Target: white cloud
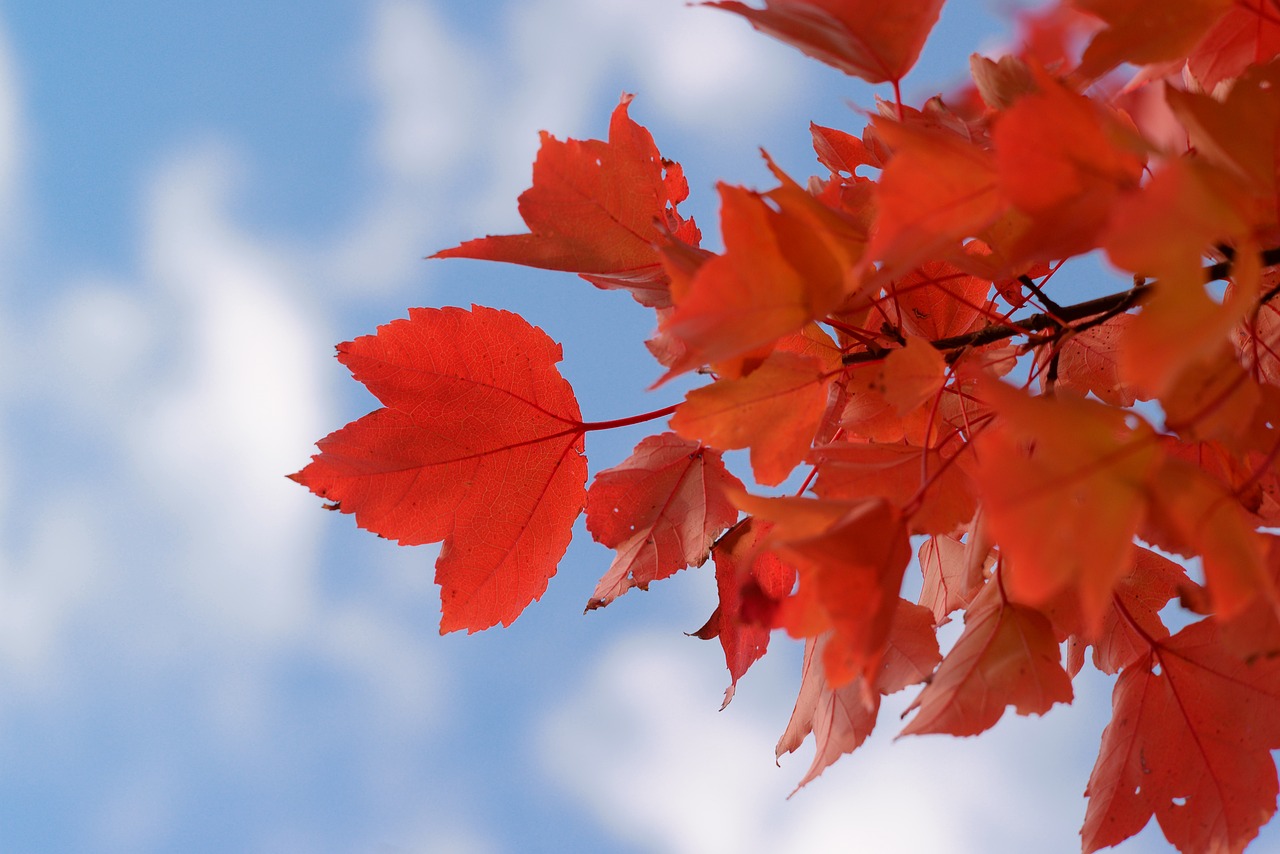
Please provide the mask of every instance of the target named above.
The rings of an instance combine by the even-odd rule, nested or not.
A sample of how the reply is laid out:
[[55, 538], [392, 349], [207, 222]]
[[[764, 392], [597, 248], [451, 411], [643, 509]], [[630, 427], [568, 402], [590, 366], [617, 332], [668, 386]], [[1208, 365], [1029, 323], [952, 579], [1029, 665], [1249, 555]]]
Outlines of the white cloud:
[[809, 763], [808, 747], [775, 768], [771, 750], [786, 721], [799, 676], [767, 657], [746, 677], [733, 704], [720, 714], [713, 696], [726, 679], [721, 662], [713, 664], [686, 640], [645, 634], [628, 637], [607, 650], [579, 692], [550, 713], [539, 735], [541, 758], [548, 775], [619, 838], [653, 851], [745, 854], [856, 849], [886, 854], [932, 851], [965, 852], [1069, 851], [1078, 845], [1076, 834], [1084, 812], [1082, 793], [1109, 701], [1105, 692], [1089, 681], [1073, 709], [1059, 708], [1045, 718], [1019, 718], [1010, 712], [997, 728], [976, 739], [929, 737], [892, 741], [906, 697], [893, 697], [881, 712], [878, 732], [854, 754], [844, 758], [788, 801], [786, 797]]
[[[44, 504], [26, 533], [23, 544], [12, 544], [0, 561], [0, 671], [11, 688], [46, 698], [65, 688], [62, 662], [76, 651], [72, 647], [72, 628], [90, 611], [101, 592], [102, 580], [95, 576], [96, 544], [104, 534], [91, 497], [69, 491]], [[11, 705], [11, 696], [2, 705]]]
[[371, 88], [379, 104], [380, 118], [376, 132], [376, 146], [382, 164], [396, 179], [437, 180], [475, 144], [468, 120], [484, 108], [483, 50], [474, 46], [448, 25], [433, 4], [398, 0], [386, 0], [375, 8], [369, 60]]
[[313, 548], [319, 525], [313, 509], [285, 478], [317, 436], [316, 427], [325, 422], [317, 355], [331, 351], [320, 322], [303, 298], [304, 289], [280, 254], [236, 231], [226, 214], [238, 168], [228, 151], [210, 147], [176, 159], [155, 178], [151, 194], [147, 247], [148, 276], [160, 290], [158, 302], [168, 310], [162, 327], [172, 358], [170, 375], [157, 384], [153, 400], [141, 402], [133, 458], [162, 505], [175, 509], [188, 526], [188, 565], [171, 568], [186, 577], [193, 609], [209, 612], [218, 623], [234, 618], [251, 635], [264, 638], [296, 631], [312, 605]]
[[151, 308], [127, 283], [92, 274], [65, 284], [54, 298], [42, 321], [43, 340], [32, 345], [43, 350], [46, 372], [42, 374], [43, 392], [58, 399], [72, 415], [95, 422], [98, 430], [104, 425], [118, 425], [139, 393], [139, 382], [148, 372], [147, 360], [153, 356], [156, 339], [155, 318], [150, 316]]
[[7, 32], [0, 27], [0, 232], [8, 236], [9, 231], [18, 225], [16, 216], [23, 192], [22, 181], [25, 143], [26, 145], [20, 80]]

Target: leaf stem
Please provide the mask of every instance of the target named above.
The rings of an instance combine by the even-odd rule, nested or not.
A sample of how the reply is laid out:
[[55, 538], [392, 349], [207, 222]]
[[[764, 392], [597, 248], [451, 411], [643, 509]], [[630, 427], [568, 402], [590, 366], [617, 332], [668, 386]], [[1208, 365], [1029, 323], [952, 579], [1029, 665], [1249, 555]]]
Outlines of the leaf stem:
[[649, 412], [614, 420], [580, 423], [578, 426], [583, 433], [588, 432], [618, 428], [646, 422], [672, 415], [680, 404], [673, 404], [663, 408]]

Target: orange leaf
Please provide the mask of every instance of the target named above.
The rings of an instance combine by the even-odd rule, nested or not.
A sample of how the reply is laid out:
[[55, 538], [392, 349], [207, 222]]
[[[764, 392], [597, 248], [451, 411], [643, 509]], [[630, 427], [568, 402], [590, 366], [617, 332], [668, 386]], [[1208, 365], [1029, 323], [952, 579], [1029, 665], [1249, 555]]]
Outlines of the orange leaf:
[[810, 127], [814, 148], [820, 162], [834, 174], [844, 173], [852, 177], [859, 166], [866, 165], [878, 169], [884, 166], [879, 154], [858, 137], [843, 131], [818, 125], [811, 122]]
[[[1136, 317], [1129, 314], [1119, 314], [1103, 323], [1067, 337], [1057, 352], [1058, 362], [1056, 390], [1077, 392], [1082, 396], [1091, 393], [1109, 405], [1126, 407], [1132, 405], [1137, 397], [1121, 377], [1117, 358], [1119, 345]], [[1046, 349], [1041, 354], [1042, 362], [1041, 367], [1047, 370], [1051, 353]]]
[[724, 450], [750, 448], [751, 465], [757, 481], [765, 486], [780, 483], [807, 455], [825, 407], [827, 383], [816, 359], [785, 352], [775, 352], [757, 369], [741, 379], [723, 380], [691, 391], [670, 422], [672, 429], [686, 438], [700, 440], [713, 447]]
[[946, 363], [941, 353], [927, 341], [915, 336], [906, 336], [905, 346], [890, 351], [885, 358], [882, 367], [883, 394], [888, 402], [892, 404], [900, 415], [905, 415], [935, 398], [944, 385], [946, 377]]
[[1241, 852], [1275, 811], [1278, 787], [1275, 763], [1270, 751], [1280, 747], [1280, 660], [1257, 660], [1247, 664], [1224, 649], [1212, 620], [1184, 627], [1176, 636], [1150, 647], [1147, 656], [1131, 663], [1120, 675], [1113, 693], [1113, 719], [1103, 733], [1100, 752], [1085, 791], [1089, 801], [1082, 833], [1086, 853], [1114, 845], [1140, 831], [1154, 814], [1167, 839], [1182, 852]]
[[899, 598], [886, 643], [883, 663], [873, 685], [880, 693], [888, 695], [928, 680], [942, 659], [932, 613], [929, 609]]
[[813, 761], [795, 791], [807, 785], [843, 755], [851, 753], [864, 742], [874, 728], [880, 705], [880, 694], [867, 688], [863, 678], [859, 677], [852, 682], [836, 687], [829, 683], [821, 663], [825, 659], [829, 637], [806, 639], [803, 663], [801, 688], [790, 720], [775, 749], [776, 757], [796, 751], [810, 732], [814, 734], [815, 750]]
[[1050, 621], [1039, 611], [1004, 600], [998, 580], [988, 582], [966, 612], [964, 631], [908, 711], [919, 710], [900, 735], [944, 733], [960, 736], [975, 735], [993, 726], [1011, 704], [1020, 715], [1044, 714], [1056, 703], [1070, 703], [1073, 697], [1070, 679], [1061, 665], [1059, 646]]
[[1148, 524], [1142, 535], [1148, 542], [1175, 553], [1187, 556], [1199, 555], [1203, 561], [1206, 583], [1216, 615], [1223, 620], [1234, 617], [1258, 599], [1278, 600], [1271, 576], [1265, 565], [1265, 538], [1255, 530], [1259, 521], [1248, 514], [1224, 485], [1197, 467], [1179, 459], [1166, 458], [1153, 478]]
[[570, 541], [572, 524], [584, 506], [586, 471], [579, 409], [571, 388], [554, 368], [562, 349], [543, 332], [513, 313], [475, 306], [471, 309], [410, 309], [409, 318], [379, 327], [378, 332], [339, 346], [338, 357], [384, 406], [317, 442], [321, 453], [291, 478], [355, 516], [359, 526], [407, 545], [444, 541], [435, 569], [442, 598], [441, 632], [485, 629], [499, 622], [509, 625], [530, 602], [540, 597]]
[[855, 266], [866, 238], [861, 229], [786, 179], [785, 185], [767, 196], [729, 185], [720, 185], [722, 227], [726, 251], [700, 265], [681, 291], [674, 294], [676, 309], [661, 318], [661, 334], [677, 338], [688, 348], [663, 379], [767, 345], [834, 310], [857, 285]]
[[878, 672], [906, 566], [911, 554], [906, 527], [896, 509], [879, 498], [852, 503], [796, 498], [768, 499], [745, 495], [736, 500], [744, 511], [776, 523], [769, 547], [798, 572], [800, 581], [797, 594], [780, 605], [778, 620], [794, 637], [811, 636], [835, 630], [824, 656], [827, 680], [834, 686], [846, 685], [860, 674], [868, 677]]
[[974, 554], [973, 546], [946, 535], [934, 535], [924, 540], [919, 547], [918, 558], [923, 578], [919, 602], [931, 610], [935, 625], [947, 623], [952, 612], [968, 605], [985, 581], [984, 571], [990, 563], [986, 553]]
[[893, 156], [882, 172], [876, 195], [878, 215], [868, 255], [884, 262], [890, 275], [904, 273], [967, 237], [973, 237], [998, 218], [1006, 203], [999, 194], [995, 160], [990, 152], [956, 134], [896, 122], [877, 116], [872, 118], [877, 132], [893, 150]]
[[[1169, 602], [1191, 583], [1184, 567], [1147, 549], [1135, 546], [1131, 570], [1117, 585], [1112, 606], [1107, 612], [1094, 642], [1093, 664], [1103, 673], [1115, 674], [1137, 658], [1149, 653], [1151, 640], [1163, 640], [1170, 634], [1158, 614]], [[1084, 641], [1073, 638], [1072, 651], [1083, 652]], [[1080, 669], [1073, 664], [1072, 675]]]
[[981, 396], [1000, 417], [977, 439], [978, 461], [974, 475], [984, 501], [986, 523], [1004, 555], [1013, 560], [1003, 580], [1011, 598], [1034, 606], [1043, 605], [1061, 591], [1074, 588], [1087, 625], [1096, 628], [1111, 600], [1114, 585], [1128, 570], [1131, 542], [1143, 519], [1147, 493], [1160, 458], [1150, 427], [1129, 428], [1123, 412], [1086, 399], [1029, 397], [998, 381], [986, 381], [980, 386]]
[[1280, 63], [1273, 62], [1263, 67], [1251, 66], [1235, 81], [1223, 101], [1206, 95], [1167, 88], [1166, 97], [1170, 107], [1186, 129], [1189, 141], [1198, 155], [1208, 157], [1218, 165], [1233, 171], [1263, 198], [1274, 197], [1276, 190], [1276, 163], [1277, 137], [1280, 132], [1280, 101], [1276, 97], [1276, 88], [1280, 86]]
[[659, 307], [670, 305], [667, 276], [655, 247], [670, 233], [683, 242], [697, 245], [701, 236], [693, 221], [681, 218], [675, 208], [689, 193], [680, 165], [662, 159], [648, 131], [630, 119], [626, 110], [633, 96], [624, 95], [612, 116], [608, 143], [597, 140], [558, 140], [544, 132], [533, 170], [533, 186], [519, 197], [519, 211], [531, 233], [484, 237], [435, 253], [432, 258], [466, 258], [499, 261], [577, 273], [598, 287], [627, 289], [644, 306]]
[[908, 0], [888, 5], [870, 0], [765, 0], [765, 9], [755, 9], [733, 0], [721, 0], [705, 4], [742, 15], [758, 30], [795, 46], [810, 56], [872, 83], [900, 80], [914, 64], [940, 12], [943, 0]]
[[1175, 3], [1164, 0], [1073, 0], [1072, 5], [1095, 15], [1107, 23], [1107, 27], [1096, 35], [1086, 49], [1078, 72], [1087, 78], [1096, 78], [1124, 62], [1141, 65], [1163, 62], [1184, 58], [1232, 5], [1232, 0], [1179, 0]]
[[[1123, 339], [1120, 354], [1121, 377], [1146, 396], [1160, 396], [1187, 366], [1215, 350], [1252, 303], [1256, 288], [1256, 249], [1250, 239], [1251, 219], [1259, 216], [1256, 200], [1251, 199], [1235, 178], [1200, 161], [1169, 160], [1143, 189], [1117, 202], [1104, 244], [1112, 264], [1137, 274], [1157, 277], [1153, 293]], [[1241, 265], [1235, 272], [1244, 283], [1226, 304], [1218, 305], [1205, 291], [1200, 258], [1216, 243], [1235, 243]]]
[[964, 465], [950, 460], [955, 452], [945, 455], [937, 449], [898, 444], [838, 442], [815, 449], [813, 460], [819, 472], [814, 491], [819, 497], [851, 500], [874, 496], [882, 497], [904, 511], [914, 498], [919, 500], [919, 506], [909, 519], [912, 533], [947, 533], [971, 518], [976, 508], [972, 485]]
[[998, 116], [992, 135], [996, 153], [1001, 193], [1032, 220], [1011, 250], [1016, 259], [1043, 260], [1082, 253], [1095, 247], [1113, 204], [1122, 190], [1136, 188], [1143, 169], [1143, 159], [1117, 142], [1120, 132], [1116, 121], [1104, 113], [1090, 98], [1071, 92], [1041, 72], [1037, 77], [1042, 90], [1019, 99], [1013, 106]]
[[599, 473], [588, 492], [586, 505], [588, 530], [597, 541], [618, 552], [608, 571], [599, 582], [587, 606], [588, 610], [605, 606], [634, 586], [645, 590], [651, 582], [662, 579], [687, 566], [703, 564], [715, 538], [738, 518], [737, 508], [726, 498], [726, 489], [743, 490], [743, 484], [725, 469], [719, 452], [670, 433], [645, 438], [626, 461]]
[[841, 756], [853, 752], [874, 729], [882, 694], [890, 694], [927, 678], [941, 658], [931, 619], [928, 610], [899, 599], [890, 630], [884, 662], [870, 689], [862, 676], [847, 684], [833, 689], [822, 666], [830, 636], [806, 639], [800, 692], [790, 720], [775, 750], [777, 757], [796, 750], [811, 731], [815, 737], [815, 755], [809, 770], [797, 786], [797, 791], [817, 777]]
[[891, 290], [892, 300], [886, 302], [886, 308], [898, 308], [901, 312], [901, 323], [905, 332], [930, 340], [935, 340], [965, 334], [974, 330], [983, 316], [988, 302], [987, 297], [992, 282], [968, 274], [946, 261], [927, 261], [918, 268], [894, 283]]

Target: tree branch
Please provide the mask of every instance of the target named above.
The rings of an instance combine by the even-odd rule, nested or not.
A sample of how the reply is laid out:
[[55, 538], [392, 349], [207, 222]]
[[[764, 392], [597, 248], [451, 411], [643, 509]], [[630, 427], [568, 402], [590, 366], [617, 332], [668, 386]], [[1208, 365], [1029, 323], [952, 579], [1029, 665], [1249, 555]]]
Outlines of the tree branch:
[[[969, 347], [981, 346], [1010, 338], [1050, 329], [1076, 332], [1098, 325], [1145, 302], [1153, 292], [1150, 283], [1140, 280], [1133, 288], [1071, 305], [1057, 307], [1052, 310], [1002, 324], [994, 324], [967, 334], [930, 341], [935, 349], [950, 353]], [[1227, 261], [1203, 267], [1204, 279], [1206, 283], [1229, 278], [1232, 262]], [[842, 360], [845, 366], [875, 361], [884, 357], [884, 351], [861, 351], [844, 355]], [[1280, 248], [1272, 248], [1261, 253], [1262, 267], [1280, 266]], [[1263, 305], [1280, 294], [1280, 284], [1265, 293], [1259, 301]], [[1088, 319], [1087, 323], [1072, 327], [1065, 327], [1061, 324]]]

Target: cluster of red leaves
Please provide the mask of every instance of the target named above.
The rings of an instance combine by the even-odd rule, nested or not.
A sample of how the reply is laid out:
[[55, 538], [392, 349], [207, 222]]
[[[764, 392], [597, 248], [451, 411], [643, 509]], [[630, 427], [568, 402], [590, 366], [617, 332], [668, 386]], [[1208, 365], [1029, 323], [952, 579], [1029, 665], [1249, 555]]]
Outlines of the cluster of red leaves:
[[[734, 686], [780, 629], [806, 642], [801, 692], [777, 753], [792, 751], [812, 732], [817, 751], [805, 783], [870, 734], [883, 696], [923, 683], [903, 733], [976, 734], [994, 725], [1008, 708], [1035, 715], [1073, 699], [1072, 679], [1087, 662], [1116, 678], [1113, 715], [1086, 791], [1085, 851], [1119, 843], [1154, 818], [1181, 851], [1241, 851], [1276, 811], [1277, 775], [1270, 751], [1280, 746], [1280, 564], [1280, 286], [1280, 4], [1273, 0], [1074, 0], [1022, 20], [1021, 48], [996, 60], [974, 56], [969, 88], [910, 108], [896, 94], [938, 16], [943, 0], [767, 0], [764, 8], [713, 2], [843, 71], [895, 89], [859, 134], [813, 126], [814, 149], [827, 174], [801, 185], [770, 163], [779, 185], [767, 191], [720, 185], [721, 253], [701, 249], [699, 228], [677, 210], [689, 191], [681, 170], [628, 115], [629, 96], [614, 111], [607, 141], [544, 140], [519, 208], [530, 233], [473, 240], [436, 256], [498, 260], [573, 272], [599, 287], [624, 289], [657, 314], [651, 351], [670, 377], [698, 369], [710, 380], [677, 406], [620, 422], [584, 423], [572, 391], [555, 369], [561, 348], [519, 316], [491, 309], [421, 309], [339, 349], [339, 358], [384, 406], [329, 436], [297, 480], [372, 531], [407, 544], [444, 541], [437, 566], [445, 631], [508, 624], [545, 589], [583, 508], [592, 537], [617, 552], [588, 608], [713, 558], [720, 604], [697, 636], [720, 639]], [[670, 415], [670, 426], [586, 487], [585, 433]], [[1062, 304], [1049, 295], [1064, 261], [1097, 250], [1134, 281], [1129, 289]], [[809, 475], [793, 498], [751, 494], [720, 459], [730, 449], [748, 449], [755, 482], [776, 487], [803, 465]], [[935, 630], [961, 611], [965, 629], [944, 655]], [[907, 570], [923, 575], [918, 604], [900, 597]], [[1197, 574], [1160, 553], [1199, 562]], [[1177, 599], [1180, 631], [1165, 627]]]

